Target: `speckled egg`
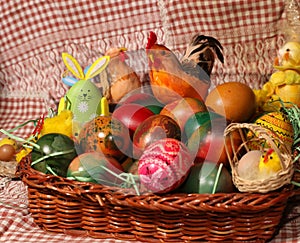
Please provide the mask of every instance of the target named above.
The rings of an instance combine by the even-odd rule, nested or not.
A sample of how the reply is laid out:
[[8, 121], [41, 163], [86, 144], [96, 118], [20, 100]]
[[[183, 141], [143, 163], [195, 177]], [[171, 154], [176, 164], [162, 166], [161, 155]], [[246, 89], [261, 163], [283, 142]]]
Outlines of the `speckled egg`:
[[84, 125], [79, 134], [78, 140], [81, 152], [102, 152], [104, 155], [111, 156], [120, 161], [124, 158], [127, 153], [130, 146], [130, 142], [127, 138], [129, 137], [129, 132], [125, 125], [119, 121], [110, 117], [112, 116], [98, 116], [92, 120]]
[[182, 142], [172, 138], [164, 138], [166, 139], [161, 139], [153, 143], [146, 148], [138, 162], [138, 173], [140, 176], [141, 183], [149, 190], [156, 193], [163, 193], [172, 191], [179, 187], [183, 182], [186, 178], [193, 164], [193, 160], [188, 149]]

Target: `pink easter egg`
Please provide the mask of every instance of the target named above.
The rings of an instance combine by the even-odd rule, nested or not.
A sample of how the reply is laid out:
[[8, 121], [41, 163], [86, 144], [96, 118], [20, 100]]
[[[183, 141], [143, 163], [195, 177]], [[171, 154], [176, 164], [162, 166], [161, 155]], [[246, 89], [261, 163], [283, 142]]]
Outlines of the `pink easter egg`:
[[153, 192], [158, 193], [162, 193], [169, 192], [176, 189], [183, 183], [187, 176], [193, 164], [193, 158], [188, 148], [180, 141], [173, 138], [165, 138], [157, 141], [149, 145], [144, 151], [139, 160], [138, 167], [138, 173], [140, 176], [141, 183], [148, 189]]

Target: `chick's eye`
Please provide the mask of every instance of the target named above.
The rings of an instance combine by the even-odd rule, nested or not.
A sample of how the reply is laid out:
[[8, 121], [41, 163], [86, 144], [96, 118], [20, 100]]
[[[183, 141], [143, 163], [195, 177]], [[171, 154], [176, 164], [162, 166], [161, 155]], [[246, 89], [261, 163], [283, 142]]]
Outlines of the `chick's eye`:
[[288, 52], [291, 50], [288, 48], [285, 50]]

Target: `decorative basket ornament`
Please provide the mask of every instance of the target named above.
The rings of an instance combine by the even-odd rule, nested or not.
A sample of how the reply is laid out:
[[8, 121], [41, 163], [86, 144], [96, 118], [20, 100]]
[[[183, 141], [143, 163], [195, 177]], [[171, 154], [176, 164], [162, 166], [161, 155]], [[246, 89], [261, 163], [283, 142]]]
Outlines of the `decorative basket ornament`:
[[[277, 135], [266, 128], [256, 124], [248, 123], [233, 123], [226, 127], [224, 132], [224, 136], [230, 136], [230, 142], [225, 146], [232, 172], [232, 178], [233, 182], [239, 191], [244, 192], [254, 192], [265, 193], [279, 189], [285, 185], [290, 184], [294, 173], [294, 169], [293, 160], [290, 147], [289, 149]], [[261, 176], [259, 168], [254, 172], [256, 165], [259, 165], [259, 161], [252, 161], [258, 158], [255, 158], [255, 153], [259, 155], [261, 160], [269, 151], [271, 151], [278, 155], [277, 163], [281, 168], [267, 176]], [[249, 176], [244, 176], [241, 168], [245, 165], [241, 165], [241, 163], [248, 164], [247, 172]], [[241, 138], [241, 143], [238, 147], [234, 143], [233, 136], [238, 136]], [[233, 151], [232, 156], [228, 156], [231, 149]], [[251, 168], [250, 163], [258, 163]], [[249, 153], [252, 153], [251, 157]], [[274, 163], [272, 166], [275, 167]], [[247, 159], [247, 154], [249, 155]]]

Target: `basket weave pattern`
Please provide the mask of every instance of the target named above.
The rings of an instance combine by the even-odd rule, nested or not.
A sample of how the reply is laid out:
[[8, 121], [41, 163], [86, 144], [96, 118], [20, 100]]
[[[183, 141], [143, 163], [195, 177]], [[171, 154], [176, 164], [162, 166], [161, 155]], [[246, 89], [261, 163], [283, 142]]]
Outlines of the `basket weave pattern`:
[[91, 183], [78, 182], [51, 175], [46, 175], [35, 170], [30, 167], [30, 155], [19, 163], [17, 173], [28, 186], [29, 211], [37, 224], [46, 231], [73, 234], [87, 235], [96, 238], [106, 238], [111, 237], [125, 240], [144, 240], [148, 242], [172, 242], [224, 241], [232, 242], [237, 241], [264, 242], [272, 237], [277, 229], [288, 199], [295, 192], [287, 188], [266, 194], [254, 193], [242, 193], [190, 194], [179, 194], [157, 195], [153, 194], [138, 196], [129, 193], [124, 189], [109, 187]]

